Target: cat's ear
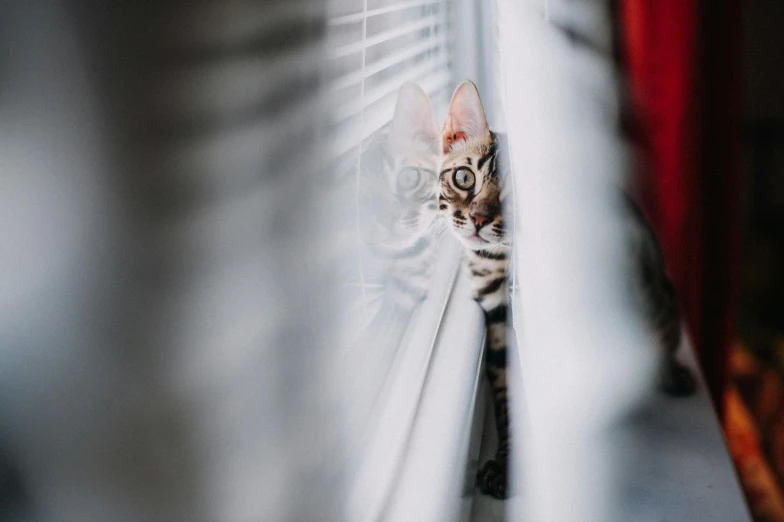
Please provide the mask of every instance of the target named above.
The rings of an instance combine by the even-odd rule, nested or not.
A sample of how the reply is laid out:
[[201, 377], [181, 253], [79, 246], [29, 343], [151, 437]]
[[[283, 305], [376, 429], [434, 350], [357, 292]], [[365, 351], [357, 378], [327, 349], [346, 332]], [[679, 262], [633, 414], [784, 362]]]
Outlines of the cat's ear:
[[490, 131], [488, 126], [483, 107], [477, 88], [471, 81], [465, 80], [457, 88], [451, 100], [445, 124], [441, 134], [444, 154], [450, 152], [456, 143], [477, 138], [482, 138], [490, 135]]
[[435, 153], [440, 153], [440, 133], [436, 119], [428, 97], [421, 87], [411, 82], [407, 82], [401, 88], [398, 94], [394, 115], [390, 129], [390, 137], [396, 142], [407, 145], [414, 141], [420, 143]]

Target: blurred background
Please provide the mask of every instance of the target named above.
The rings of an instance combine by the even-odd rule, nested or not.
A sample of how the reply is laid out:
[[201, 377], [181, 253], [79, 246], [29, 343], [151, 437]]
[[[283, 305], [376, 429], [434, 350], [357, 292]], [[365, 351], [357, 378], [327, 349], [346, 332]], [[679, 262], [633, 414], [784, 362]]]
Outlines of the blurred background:
[[[592, 81], [575, 82], [575, 96], [563, 98], [536, 85], [543, 99], [581, 116], [598, 106], [614, 117], [618, 100], [626, 104], [608, 136], [631, 143], [625, 172], [634, 174], [637, 198], [658, 235], [709, 401], [695, 406], [707, 419], [694, 432], [717, 432], [704, 468], [739, 484], [754, 520], [784, 520], [784, 113], [784, 4], [774, 0], [613, 0], [609, 1], [529, 0], [518, 10], [505, 0], [317, 0], [109, 2], [44, 0], [36, 2], [0, 2], [0, 520], [406, 520], [413, 511], [426, 520], [503, 520], [505, 505], [474, 497], [473, 474], [489, 443], [481, 373], [482, 318], [468, 298], [455, 241], [424, 210], [435, 196], [425, 191], [401, 200], [399, 172], [417, 188], [438, 166], [437, 155], [421, 152], [413, 163], [398, 152], [425, 110], [400, 87], [415, 82], [430, 101], [437, 132], [456, 84], [469, 77], [478, 85], [492, 129], [510, 131], [509, 90], [534, 74], [501, 66], [527, 57], [565, 57], [555, 67]], [[503, 49], [498, 7], [539, 24], [523, 49]], [[667, 493], [693, 481], [651, 473]], [[581, 141], [577, 115], [560, 155]], [[718, 429], [722, 429], [735, 470], [727, 465]], [[558, 55], [566, 41], [588, 46]], [[419, 206], [402, 217], [401, 205], [415, 201]], [[735, 499], [730, 489], [712, 494]]]
[[782, 75], [777, 64], [781, 55], [784, 6], [776, 2], [647, 2], [619, 1], [625, 16], [629, 75], [640, 125], [637, 129], [651, 159], [642, 175], [642, 198], [662, 242], [716, 408], [723, 421], [726, 437], [755, 520], [784, 520], [782, 488], [784, 454], [782, 364], [784, 309], [780, 300], [784, 270], [784, 200], [782, 168]]
[[737, 8], [734, 24], [740, 29], [740, 79], [742, 95], [739, 102], [741, 153], [739, 193], [741, 239], [739, 243], [737, 326], [728, 358], [728, 384], [725, 394], [725, 425], [729, 442], [752, 509], [759, 520], [784, 520], [782, 496], [784, 481], [784, 436], [782, 420], [784, 413], [784, 388], [782, 384], [782, 333], [784, 329], [784, 308], [779, 298], [784, 280], [784, 197], [782, 151], [783, 78], [779, 67], [774, 66], [779, 60], [782, 38], [781, 25], [784, 21], [784, 6], [774, 2], [743, 2]]

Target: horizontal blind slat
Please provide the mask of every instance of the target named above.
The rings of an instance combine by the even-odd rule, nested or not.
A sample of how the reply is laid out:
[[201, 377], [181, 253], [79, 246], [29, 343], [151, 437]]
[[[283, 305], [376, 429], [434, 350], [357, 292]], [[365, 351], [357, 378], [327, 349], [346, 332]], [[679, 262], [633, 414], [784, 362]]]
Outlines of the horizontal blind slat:
[[[382, 129], [392, 118], [396, 101], [396, 96], [387, 96], [386, 101], [383, 97], [372, 106], [366, 106], [363, 113], [362, 132], [357, 129], [351, 129], [350, 131], [337, 133], [332, 140], [331, 150], [335, 156], [340, 156], [359, 145], [360, 140], [365, 141]], [[450, 75], [448, 70], [441, 70], [419, 80], [419, 84], [430, 97], [449, 86]], [[395, 88], [390, 94], [396, 93]]]
[[396, 65], [425, 52], [432, 49], [436, 49], [446, 44], [446, 36], [440, 35], [435, 37], [431, 37], [399, 51], [364, 68], [336, 78], [330, 85], [330, 90], [336, 91], [358, 83], [363, 80], [386, 69]]
[[388, 30], [371, 37], [367, 38], [363, 41], [355, 42], [338, 47], [330, 51], [328, 55], [330, 59], [334, 59], [360, 52], [367, 48], [419, 30], [425, 29], [429, 27], [443, 26], [444, 15], [431, 15], [412, 23], [393, 29]]
[[409, 81], [418, 83], [439, 107], [450, 97], [448, 90], [451, 81], [448, 37], [450, 0], [400, 0], [374, 6], [362, 12], [346, 12], [329, 20], [329, 26], [336, 35], [352, 36], [345, 31], [356, 32], [358, 27], [362, 27], [366, 38], [352, 41], [334, 42], [328, 52], [328, 57], [339, 73], [331, 78], [327, 85], [328, 97], [334, 104], [331, 112], [332, 128], [329, 139], [332, 157], [348, 165], [358, 156], [362, 144], [384, 129], [392, 119], [398, 88]]
[[434, 5], [443, 5], [444, 1], [432, 0], [415, 0], [369, 10], [365, 13], [360, 12], [348, 15], [331, 18], [328, 22], [328, 26], [336, 26], [359, 22], [363, 19], [404, 10], [415, 7]]
[[436, 60], [428, 60], [417, 66], [407, 70], [403, 75], [396, 76], [374, 88], [365, 92], [364, 100], [358, 100], [344, 104], [336, 108], [333, 112], [334, 119], [337, 121], [346, 119], [361, 112], [364, 107], [371, 105], [387, 95], [397, 92], [401, 85], [409, 81], [416, 82], [422, 78], [425, 74], [433, 72], [441, 72], [448, 63], [446, 56]]

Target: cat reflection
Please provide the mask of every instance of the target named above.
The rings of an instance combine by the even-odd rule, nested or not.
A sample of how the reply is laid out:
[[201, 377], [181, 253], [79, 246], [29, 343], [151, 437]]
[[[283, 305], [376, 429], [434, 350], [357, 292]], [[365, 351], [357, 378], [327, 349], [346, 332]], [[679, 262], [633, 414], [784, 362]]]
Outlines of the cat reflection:
[[437, 169], [440, 158], [440, 132], [427, 96], [422, 89], [414, 84], [407, 83], [399, 91], [393, 120], [388, 131], [370, 142], [362, 155], [360, 168], [359, 213], [360, 234], [367, 254], [364, 258], [365, 270], [381, 292], [382, 307], [399, 312], [409, 312], [426, 297], [432, 271], [436, 243], [433, 231], [433, 225], [438, 215], [436, 203]]

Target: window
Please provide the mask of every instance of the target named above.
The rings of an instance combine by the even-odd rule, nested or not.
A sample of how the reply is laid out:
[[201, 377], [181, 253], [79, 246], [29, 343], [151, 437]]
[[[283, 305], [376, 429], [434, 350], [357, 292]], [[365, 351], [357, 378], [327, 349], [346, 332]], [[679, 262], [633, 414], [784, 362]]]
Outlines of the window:
[[[405, 216], [405, 195], [394, 188], [396, 176], [405, 174], [407, 163], [436, 175], [440, 150], [440, 131], [454, 87], [466, 74], [466, 63], [454, 51], [461, 46], [454, 37], [454, 26], [468, 23], [472, 2], [368, 0], [364, 2], [333, 0], [329, 6], [327, 85], [331, 116], [327, 155], [332, 158], [336, 183], [329, 188], [342, 253], [335, 270], [344, 295], [347, 352], [339, 365], [346, 372], [342, 400], [347, 445], [351, 448], [347, 469], [348, 513], [349, 520], [395, 519], [416, 503], [423, 519], [452, 519], [456, 499], [446, 497], [462, 489], [474, 410], [483, 331], [481, 311], [468, 299], [467, 282], [459, 278], [461, 250], [448, 232], [438, 235], [435, 183], [431, 183], [433, 212], [420, 212], [417, 232], [403, 233], [397, 217], [386, 218], [387, 209], [395, 216]], [[397, 126], [396, 105], [409, 103], [400, 89], [409, 81], [417, 84], [428, 98], [435, 116], [432, 125], [435, 147], [431, 157], [398, 149], [394, 142], [407, 132], [407, 126]], [[413, 117], [426, 116], [427, 107], [417, 106]], [[423, 471], [425, 461], [434, 464]]]
[[417, 82], [429, 96], [438, 113], [445, 108], [454, 86], [448, 37], [452, 2], [448, 0], [425, 1], [419, 0], [332, 0], [331, 4], [328, 33], [329, 47], [329, 89], [332, 106], [332, 153], [337, 157], [351, 160], [356, 159], [363, 142], [381, 130], [392, 120], [397, 92], [406, 81]]

